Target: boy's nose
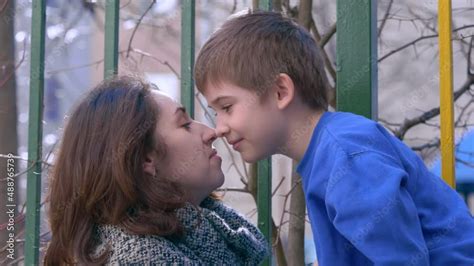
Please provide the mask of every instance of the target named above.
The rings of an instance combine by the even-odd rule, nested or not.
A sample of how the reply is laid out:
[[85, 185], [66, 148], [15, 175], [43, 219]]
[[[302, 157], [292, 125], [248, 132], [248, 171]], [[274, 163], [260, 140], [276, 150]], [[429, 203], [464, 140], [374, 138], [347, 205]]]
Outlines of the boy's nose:
[[217, 123], [216, 126], [216, 133], [217, 137], [225, 137], [225, 136], [229, 131], [229, 127], [221, 123]]

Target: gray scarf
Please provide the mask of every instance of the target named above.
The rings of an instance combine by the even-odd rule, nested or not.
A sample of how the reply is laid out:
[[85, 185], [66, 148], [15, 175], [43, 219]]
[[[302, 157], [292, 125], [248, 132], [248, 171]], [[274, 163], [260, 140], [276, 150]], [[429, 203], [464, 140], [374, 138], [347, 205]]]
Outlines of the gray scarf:
[[100, 225], [97, 230], [101, 243], [97, 248], [95, 254], [102, 254], [108, 244], [110, 249], [108, 264], [161, 265], [165, 264], [194, 265], [258, 265], [269, 254], [268, 243], [257, 228], [232, 209], [215, 200], [208, 198], [201, 205], [202, 209], [198, 210], [189, 204], [177, 211], [177, 216], [185, 230], [184, 236], [179, 238], [168, 238], [151, 235], [133, 235], [128, 233], [123, 229], [117, 226], [107, 225]]

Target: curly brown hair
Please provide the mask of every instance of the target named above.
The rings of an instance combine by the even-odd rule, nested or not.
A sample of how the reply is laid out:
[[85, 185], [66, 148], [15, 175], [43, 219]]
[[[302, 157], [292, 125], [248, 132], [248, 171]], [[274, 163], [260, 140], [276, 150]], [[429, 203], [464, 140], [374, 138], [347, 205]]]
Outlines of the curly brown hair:
[[74, 109], [64, 130], [61, 145], [50, 176], [49, 193], [49, 218], [52, 235], [44, 261], [45, 265], [82, 264], [103, 263], [107, 256], [96, 257], [92, 255], [96, 242], [95, 229], [98, 224], [120, 225], [131, 233], [137, 234], [172, 235], [181, 233], [182, 229], [174, 211], [184, 205], [183, 193], [177, 183], [170, 178], [160, 176], [154, 177], [145, 173], [142, 166], [147, 153], [154, 152], [161, 159], [166, 155], [166, 148], [162, 141], [153, 137], [159, 113], [158, 105], [151, 96], [152, 85], [139, 78], [131, 76], [121, 76], [104, 81], [92, 90]]

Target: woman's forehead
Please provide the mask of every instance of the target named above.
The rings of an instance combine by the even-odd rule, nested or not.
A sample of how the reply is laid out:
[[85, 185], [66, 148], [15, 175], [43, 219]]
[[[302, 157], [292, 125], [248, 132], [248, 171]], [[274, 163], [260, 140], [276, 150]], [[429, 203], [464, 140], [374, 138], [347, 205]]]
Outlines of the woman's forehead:
[[154, 98], [158, 103], [160, 106], [165, 105], [179, 105], [179, 103], [174, 100], [171, 96], [163, 92], [159, 91], [152, 91], [152, 94]]
[[171, 97], [167, 94], [162, 92], [157, 91], [153, 91], [152, 93], [153, 97], [157, 103], [160, 110], [158, 111], [161, 113], [160, 117], [166, 120], [171, 119], [175, 114], [177, 109], [181, 108], [181, 104], [176, 101]]
[[165, 100], [163, 99], [168, 99], [172, 100], [172, 97], [168, 94], [162, 91], [156, 90], [151, 90], [151, 93], [155, 98]]

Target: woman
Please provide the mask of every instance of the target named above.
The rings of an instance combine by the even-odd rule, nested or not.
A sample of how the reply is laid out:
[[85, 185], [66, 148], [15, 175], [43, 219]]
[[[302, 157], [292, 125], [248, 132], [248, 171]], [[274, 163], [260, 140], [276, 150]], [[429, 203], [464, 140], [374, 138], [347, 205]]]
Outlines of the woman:
[[45, 258], [45, 265], [78, 264], [148, 264], [152, 263], [252, 265], [259, 264], [268, 253], [266, 241], [260, 232], [241, 216], [215, 199], [211, 192], [224, 183], [220, 158], [211, 144], [216, 138], [214, 130], [189, 118], [184, 108], [167, 96], [151, 89], [151, 85], [140, 79], [128, 76], [122, 76], [104, 82], [94, 89], [76, 108], [70, 117], [64, 132], [63, 139], [52, 174], [49, 197], [49, 214], [52, 236]]

